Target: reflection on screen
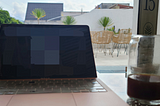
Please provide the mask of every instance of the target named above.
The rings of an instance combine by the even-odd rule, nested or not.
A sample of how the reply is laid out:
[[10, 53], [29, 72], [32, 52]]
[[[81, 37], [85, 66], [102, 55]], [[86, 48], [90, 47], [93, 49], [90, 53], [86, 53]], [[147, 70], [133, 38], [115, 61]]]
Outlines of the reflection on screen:
[[1, 62], [0, 69], [0, 75], [2, 79], [10, 79], [23, 78], [77, 78], [96, 77], [96, 73], [91, 43], [89, 29], [87, 26], [80, 26], [76, 25], [72, 26], [62, 25], [2, 25], [0, 33], [0, 64]]

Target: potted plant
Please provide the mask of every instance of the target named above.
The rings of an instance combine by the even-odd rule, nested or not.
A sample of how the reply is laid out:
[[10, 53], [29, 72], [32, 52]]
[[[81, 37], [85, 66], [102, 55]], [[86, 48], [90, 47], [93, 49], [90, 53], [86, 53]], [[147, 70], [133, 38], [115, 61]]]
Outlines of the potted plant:
[[38, 23], [39, 25], [39, 19], [40, 19], [46, 16], [46, 14], [44, 10], [40, 8], [36, 8], [32, 11], [31, 15], [33, 15], [36, 19], [37, 17]]
[[101, 17], [103, 18], [99, 19], [99, 23], [102, 27], [103, 25], [104, 31], [105, 29], [105, 28], [110, 26], [113, 25], [112, 20], [108, 17]]
[[70, 16], [66, 16], [63, 21], [64, 25], [74, 25], [76, 22], [74, 18], [75, 17]]

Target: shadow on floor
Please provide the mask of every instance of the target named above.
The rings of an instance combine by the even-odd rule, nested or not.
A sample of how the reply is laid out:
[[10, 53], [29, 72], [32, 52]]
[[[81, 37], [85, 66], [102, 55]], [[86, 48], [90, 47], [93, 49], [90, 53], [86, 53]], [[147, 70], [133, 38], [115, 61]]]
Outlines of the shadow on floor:
[[125, 67], [127, 66], [96, 66], [96, 70], [100, 73], [125, 73]]

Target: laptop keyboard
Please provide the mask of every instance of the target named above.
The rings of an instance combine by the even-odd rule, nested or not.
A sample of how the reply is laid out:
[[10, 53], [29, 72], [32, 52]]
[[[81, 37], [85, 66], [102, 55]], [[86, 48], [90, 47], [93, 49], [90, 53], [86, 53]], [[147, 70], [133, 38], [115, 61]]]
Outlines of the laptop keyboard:
[[6, 95], [23, 94], [33, 94], [50, 93], [79, 93], [100, 92], [108, 92], [94, 79], [69, 79], [67, 80], [35, 80], [25, 81], [27, 80], [22, 81], [18, 80], [12, 81], [0, 81], [0, 95]]

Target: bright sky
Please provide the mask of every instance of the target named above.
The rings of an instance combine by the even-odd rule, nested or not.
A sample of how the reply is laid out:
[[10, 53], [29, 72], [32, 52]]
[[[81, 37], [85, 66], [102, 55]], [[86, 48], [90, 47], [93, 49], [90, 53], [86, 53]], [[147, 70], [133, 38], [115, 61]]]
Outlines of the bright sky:
[[46, 0], [48, 1], [40, 0], [0, 0], [0, 7], [2, 7], [4, 11], [5, 10], [9, 11], [10, 15], [13, 17], [22, 21], [24, 21], [26, 12], [27, 4], [29, 2], [40, 2], [45, 3], [43, 2], [48, 3], [63, 3], [64, 9], [64, 11], [81, 11], [81, 8], [83, 8], [83, 11], [91, 11], [95, 6], [100, 4], [103, 3], [130, 3], [131, 6], [133, 6], [133, 0]]

